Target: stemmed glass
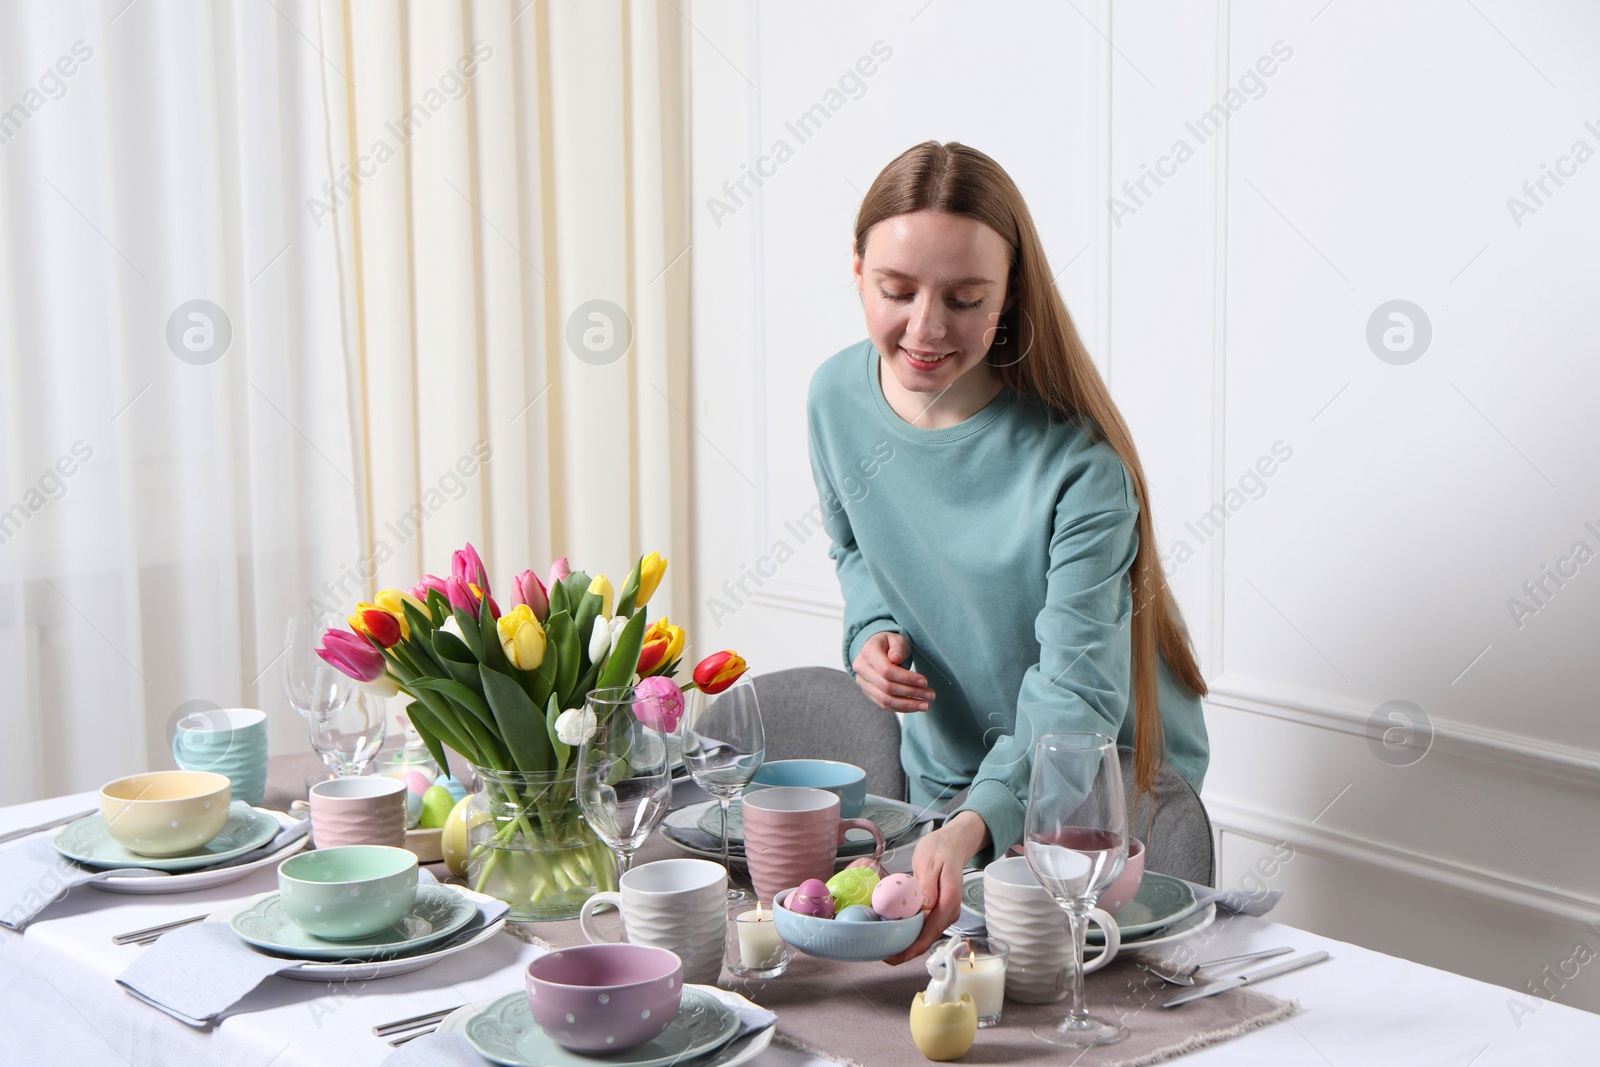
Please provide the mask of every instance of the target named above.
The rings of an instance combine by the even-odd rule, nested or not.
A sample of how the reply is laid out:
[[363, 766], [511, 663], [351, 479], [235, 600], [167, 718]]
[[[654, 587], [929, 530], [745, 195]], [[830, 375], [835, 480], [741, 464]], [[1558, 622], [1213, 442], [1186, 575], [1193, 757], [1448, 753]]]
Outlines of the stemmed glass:
[[620, 874], [629, 870], [634, 854], [663, 819], [671, 805], [672, 785], [668, 749], [664, 733], [647, 725], [635, 711], [636, 702], [652, 705], [643, 718], [658, 723], [662, 722], [661, 700], [655, 694], [638, 692], [630, 686], [592, 690], [588, 697], [588, 708], [595, 716], [595, 731], [577, 747], [577, 802], [591, 828], [617, 854]]
[[362, 689], [356, 689], [342, 705], [321, 713], [314, 713], [310, 719], [310, 737], [312, 746], [336, 777], [351, 777], [361, 775], [380, 749], [386, 734], [386, 707], [384, 697]]
[[1102, 893], [1118, 878], [1125, 864], [1128, 850], [1127, 813], [1117, 748], [1113, 739], [1098, 733], [1053, 733], [1040, 738], [1034, 748], [1024, 838], [1026, 858], [1037, 879], [1066, 912], [1073, 941], [1070, 1014], [1058, 1023], [1042, 1023], [1034, 1028], [1034, 1035], [1052, 1046], [1082, 1048], [1112, 1044], [1127, 1038], [1129, 1031], [1120, 1024], [1087, 1014], [1082, 969], [1088, 916]]
[[[763, 763], [765, 744], [764, 729], [755, 687], [748, 675], [714, 697], [692, 690], [685, 693], [686, 707], [678, 729], [684, 763], [695, 783], [720, 803], [722, 820], [722, 854], [724, 867], [729, 867], [729, 810], [731, 798], [740, 794]], [[731, 885], [727, 893], [729, 905], [746, 905], [756, 900], [753, 894]]]
[[322, 660], [316, 653], [323, 630], [312, 620], [300, 614], [290, 618], [287, 628], [288, 646], [283, 658], [282, 683], [285, 695], [291, 706], [306, 719], [313, 719], [345, 705], [355, 688], [353, 679]]

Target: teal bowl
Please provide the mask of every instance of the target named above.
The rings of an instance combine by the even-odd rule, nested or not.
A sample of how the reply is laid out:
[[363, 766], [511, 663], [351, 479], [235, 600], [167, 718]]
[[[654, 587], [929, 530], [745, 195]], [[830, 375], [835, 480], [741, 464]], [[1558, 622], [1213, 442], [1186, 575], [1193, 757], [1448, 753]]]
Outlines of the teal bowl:
[[308, 934], [327, 940], [352, 940], [368, 937], [399, 924], [415, 903], [418, 879], [418, 857], [406, 849], [377, 845], [354, 845], [320, 849], [292, 856], [278, 866], [279, 896], [288, 918]]
[[805, 787], [822, 789], [840, 796], [840, 819], [852, 819], [861, 816], [867, 792], [865, 771], [860, 767], [843, 762], [819, 759], [788, 759], [764, 762], [745, 789], [746, 793], [769, 787]]
[[904, 951], [912, 945], [921, 931], [925, 916], [922, 912], [903, 920], [881, 920], [874, 922], [844, 922], [793, 913], [785, 905], [792, 888], [775, 894], [773, 902], [774, 923], [778, 934], [789, 946], [814, 957], [841, 962], [865, 962], [880, 961]]

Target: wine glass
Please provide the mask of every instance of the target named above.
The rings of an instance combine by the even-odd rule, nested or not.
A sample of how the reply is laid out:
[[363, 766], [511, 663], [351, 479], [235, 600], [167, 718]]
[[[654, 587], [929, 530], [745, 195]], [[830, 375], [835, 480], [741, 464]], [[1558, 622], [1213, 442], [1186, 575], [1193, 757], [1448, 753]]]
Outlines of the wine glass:
[[341, 706], [310, 716], [310, 737], [312, 746], [336, 777], [351, 777], [361, 775], [376, 755], [386, 736], [386, 709], [384, 697], [358, 687]]
[[[748, 675], [714, 697], [693, 689], [685, 693], [686, 707], [678, 729], [683, 761], [694, 782], [720, 803], [722, 819], [722, 853], [724, 866], [729, 868], [729, 808], [731, 799], [741, 793], [763, 763], [765, 744], [764, 729], [755, 688]], [[752, 904], [756, 897], [747, 891], [730, 885], [727, 896], [730, 905]]]
[[283, 658], [282, 683], [287, 700], [298, 713], [309, 720], [343, 706], [355, 688], [353, 679], [324, 661], [316, 653], [323, 631], [315, 621], [303, 615], [290, 617], [287, 628], [288, 646]]
[[646, 725], [634, 711], [635, 702], [648, 702], [656, 708], [655, 722], [661, 722], [660, 700], [655, 694], [641, 693], [630, 687], [612, 687], [590, 692], [587, 707], [595, 714], [596, 730], [577, 747], [577, 802], [591, 828], [617, 854], [620, 874], [631, 867], [633, 855], [666, 815], [672, 800], [670, 761], [664, 733]]
[[1085, 1003], [1082, 966], [1089, 911], [1123, 870], [1128, 851], [1127, 814], [1117, 748], [1113, 738], [1097, 733], [1053, 733], [1040, 738], [1034, 748], [1024, 838], [1026, 858], [1037, 879], [1066, 912], [1073, 940], [1070, 1014], [1058, 1023], [1042, 1023], [1034, 1028], [1034, 1035], [1052, 1046], [1082, 1048], [1112, 1044], [1126, 1038], [1130, 1032], [1120, 1024], [1087, 1014]]

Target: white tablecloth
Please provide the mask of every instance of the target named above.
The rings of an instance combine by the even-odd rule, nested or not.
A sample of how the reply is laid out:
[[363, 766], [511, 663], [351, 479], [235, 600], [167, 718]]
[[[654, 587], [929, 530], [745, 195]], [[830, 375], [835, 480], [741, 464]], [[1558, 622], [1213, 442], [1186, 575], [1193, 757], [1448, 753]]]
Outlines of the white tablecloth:
[[[270, 978], [211, 1032], [198, 1032], [134, 1000], [112, 981], [143, 949], [110, 944], [117, 933], [206, 912], [276, 887], [270, 868], [227, 886], [186, 894], [124, 897], [81, 887], [51, 906], [22, 935], [0, 932], [0, 1064], [130, 1065], [140, 1067], [224, 1064], [240, 1067], [364, 1067], [380, 1063], [391, 1049], [369, 1032], [373, 1025], [455, 1004], [488, 1001], [521, 987], [520, 969], [535, 950], [509, 936], [412, 974], [372, 981], [357, 989]], [[1473, 1067], [1600, 1063], [1600, 1017], [1268, 921], [1234, 918], [1218, 920], [1217, 953], [1289, 945], [1300, 951], [1326, 949], [1334, 959], [1261, 986], [1273, 995], [1300, 1000], [1303, 1010], [1289, 1020], [1181, 1059], [1194, 1067], [1431, 1065]], [[95, 805], [92, 793], [0, 809], [0, 833]], [[821, 1062], [775, 1046], [758, 1058], [758, 1067], [825, 1067]], [[1069, 1061], [1041, 1047], [1040, 1062]]]

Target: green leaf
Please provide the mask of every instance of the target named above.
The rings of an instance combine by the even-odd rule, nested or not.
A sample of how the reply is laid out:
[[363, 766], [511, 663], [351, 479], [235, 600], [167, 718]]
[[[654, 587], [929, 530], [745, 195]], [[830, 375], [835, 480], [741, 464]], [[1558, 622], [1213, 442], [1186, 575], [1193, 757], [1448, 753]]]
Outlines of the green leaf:
[[463, 724], [462, 715], [442, 696], [427, 689], [419, 684], [415, 695], [422, 705], [421, 716], [442, 743], [463, 755], [468, 761], [480, 766], [488, 765], [480, 746]]
[[576, 618], [575, 632], [578, 640], [578, 650], [583, 662], [587, 664], [587, 647], [595, 619], [599, 616], [602, 602], [598, 595], [587, 593], [580, 600]]
[[435, 626], [440, 626], [452, 613], [448, 598], [438, 590], [429, 588], [426, 601], [430, 613], [433, 618]]
[[576, 615], [577, 608], [592, 581], [587, 573], [580, 571], [572, 571], [562, 582], [567, 598], [570, 613]]
[[540, 711], [510, 677], [480, 666], [484, 689], [510, 755], [519, 769], [525, 772], [548, 771], [552, 761], [552, 751]]
[[559, 581], [547, 590], [550, 604], [549, 612], [550, 616], [560, 612], [571, 613], [571, 606], [565, 590]]
[[616, 640], [611, 655], [599, 677], [597, 688], [604, 688], [629, 685], [636, 670], [646, 628], [646, 613], [641, 611], [631, 617]]
[[556, 697], [563, 708], [572, 706], [570, 695], [580, 669], [580, 644], [575, 625], [568, 616], [561, 616], [558, 624], [547, 630], [546, 664], [553, 653], [557, 659], [552, 679], [551, 693]]
[[421, 737], [432, 759], [444, 772], [448, 774], [448, 763], [435, 728], [437, 724], [428, 710], [419, 700], [415, 700], [407, 705], [407, 712], [413, 726]]
[[556, 730], [556, 722], [563, 710], [553, 695], [548, 702], [545, 718], [547, 733], [556, 761], [558, 770], [564, 771], [571, 758], [571, 747], [560, 740]]
[[602, 668], [602, 664], [591, 664], [577, 683], [574, 692], [586, 700], [588, 694], [597, 687], [596, 683]]
[[492, 713], [484, 698], [467, 686], [450, 679], [424, 679], [413, 683], [422, 690], [438, 693], [469, 713], [460, 717], [461, 727], [477, 744], [485, 752], [503, 752], [506, 746], [496, 718]]
[[[484, 650], [482, 646], [482, 635], [476, 621], [463, 610], [456, 609], [453, 613], [460, 630], [460, 638], [467, 646], [475, 660], [481, 663], [484, 659]], [[493, 643], [498, 647], [498, 639]]]
[[615, 614], [621, 616], [632, 616], [636, 600], [642, 578], [642, 564], [644, 556], [639, 558], [619, 594]]
[[511, 673], [514, 669], [507, 658], [500, 640], [496, 621], [490, 611], [488, 599], [486, 596], [480, 603], [480, 613], [478, 621], [480, 639], [482, 646], [481, 662], [492, 670], [503, 673]]
[[474, 665], [478, 662], [469, 649], [456, 635], [448, 631], [439, 630], [434, 635], [434, 650], [438, 657], [444, 660]]

